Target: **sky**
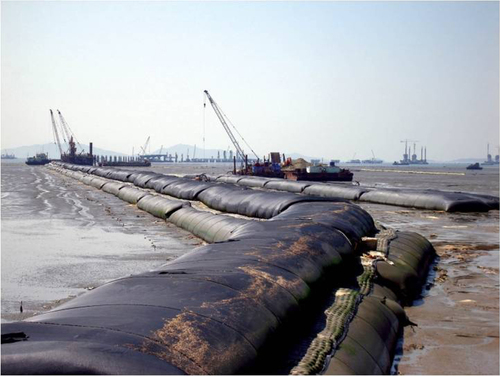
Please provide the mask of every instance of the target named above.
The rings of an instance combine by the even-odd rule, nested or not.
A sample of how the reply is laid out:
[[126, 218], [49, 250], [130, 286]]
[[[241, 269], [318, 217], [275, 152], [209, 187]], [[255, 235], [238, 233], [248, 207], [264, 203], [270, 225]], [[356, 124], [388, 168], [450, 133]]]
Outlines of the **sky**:
[[428, 159], [443, 160], [485, 156], [487, 142], [493, 154], [499, 143], [499, 2], [250, 2], [40, 1], [2, 1], [1, 9], [1, 149], [54, 141], [49, 109], [60, 110], [79, 141], [123, 153], [137, 152], [150, 135], [152, 150], [181, 143], [214, 149], [228, 149], [232, 143], [209, 104], [204, 108], [204, 89], [208, 91], [252, 148], [260, 155], [273, 151], [344, 160], [354, 158], [366, 159], [374, 156], [389, 161], [402, 159], [405, 139], [417, 141], [417, 149], [426, 145]]

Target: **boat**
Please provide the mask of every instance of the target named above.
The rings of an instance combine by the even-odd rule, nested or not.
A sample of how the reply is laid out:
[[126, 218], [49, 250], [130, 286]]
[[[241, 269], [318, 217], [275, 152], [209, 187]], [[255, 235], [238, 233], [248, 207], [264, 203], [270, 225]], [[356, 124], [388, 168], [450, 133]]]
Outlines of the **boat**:
[[475, 164], [470, 164], [470, 165], [466, 167], [466, 169], [471, 170], [481, 170], [483, 169], [480, 165], [479, 163], [473, 163]]
[[25, 163], [28, 165], [44, 165], [50, 163], [51, 160], [48, 158], [48, 154], [46, 153], [38, 153], [33, 157], [28, 157]]
[[340, 168], [332, 161], [327, 165], [320, 164], [316, 165], [309, 163], [302, 159], [292, 162], [290, 158], [285, 162], [285, 165], [282, 170], [284, 174], [284, 178], [288, 180], [301, 181], [353, 181], [353, 173], [347, 169]]
[[10, 154], [6, 153], [5, 154], [1, 154], [1, 158], [2, 160], [5, 159], [9, 159], [9, 160], [13, 159], [17, 159], [15, 155], [14, 154]]

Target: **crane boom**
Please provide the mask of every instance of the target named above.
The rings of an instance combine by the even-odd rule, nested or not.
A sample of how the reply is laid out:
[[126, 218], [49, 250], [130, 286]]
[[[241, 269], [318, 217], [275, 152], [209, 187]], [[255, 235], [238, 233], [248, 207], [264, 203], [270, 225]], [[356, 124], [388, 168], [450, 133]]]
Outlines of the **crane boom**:
[[55, 137], [60, 153], [61, 157], [63, 153], [63, 151], [61, 145], [57, 128], [55, 120], [53, 113], [53, 112], [50, 108], [51, 122], [52, 120], [53, 133]]
[[[225, 119], [228, 116], [225, 116], [220, 108], [210, 95], [206, 89], [204, 92], [209, 100], [211, 105], [228, 135], [236, 150], [237, 156], [238, 158], [238, 154], [242, 161], [246, 158], [243, 150], [236, 139], [228, 125]], [[240, 136], [250, 149], [257, 159], [259, 158], [252, 148], [246, 142], [241, 135], [233, 125], [233, 126]]]
[[149, 135], [143, 147], [141, 147], [142, 151], [142, 155], [145, 155], [147, 153], [146, 150], [148, 145], [150, 141], [150, 137]]
[[63, 126], [62, 128], [66, 130], [68, 136], [68, 142], [72, 136], [74, 140], [75, 140], [78, 146], [82, 151], [83, 153], [84, 149], [83, 148], [76, 138], [76, 137], [73, 132], [64, 118], [62, 114], [59, 110], [57, 110], [61, 122]]

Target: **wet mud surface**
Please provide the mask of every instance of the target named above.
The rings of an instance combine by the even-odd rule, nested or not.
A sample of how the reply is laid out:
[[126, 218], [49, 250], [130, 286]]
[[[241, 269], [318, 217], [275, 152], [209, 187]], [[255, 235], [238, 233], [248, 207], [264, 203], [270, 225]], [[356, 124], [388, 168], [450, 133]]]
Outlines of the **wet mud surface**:
[[[202, 242], [190, 234], [145, 213], [113, 196], [41, 167], [2, 163], [2, 321], [18, 320], [50, 308], [61, 302], [112, 279], [152, 269], [192, 249]], [[410, 319], [419, 326], [406, 328], [396, 364], [396, 372], [403, 374], [497, 374], [499, 367], [499, 212], [479, 213], [448, 213], [366, 203], [360, 205], [382, 224], [399, 230], [419, 232], [433, 243], [439, 256], [423, 298], [405, 309]], [[471, 173], [462, 168], [436, 167], [418, 167], [418, 171], [431, 171], [443, 174], [411, 174], [353, 169], [357, 181], [368, 186], [431, 188], [498, 195], [498, 168]], [[232, 170], [232, 165], [157, 164], [146, 170], [169, 174], [222, 173]], [[21, 299], [24, 307], [23, 315], [18, 312]]]
[[[154, 269], [168, 261], [191, 250], [203, 242], [184, 230], [156, 218], [113, 196], [52, 171], [47, 168], [16, 163], [2, 164], [2, 249], [1, 256], [2, 286], [2, 322], [19, 320], [49, 309], [73, 297], [113, 279]], [[23, 309], [20, 313], [21, 300]]]

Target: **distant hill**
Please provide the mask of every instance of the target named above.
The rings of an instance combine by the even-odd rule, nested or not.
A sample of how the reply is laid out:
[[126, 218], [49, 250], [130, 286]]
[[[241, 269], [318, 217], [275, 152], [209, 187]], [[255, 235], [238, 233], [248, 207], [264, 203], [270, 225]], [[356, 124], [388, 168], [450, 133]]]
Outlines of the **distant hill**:
[[[17, 158], [21, 158], [23, 159], [41, 152], [48, 153], [50, 158], [57, 159], [61, 156], [58, 148], [56, 144], [52, 143], [47, 143], [45, 144], [38, 144], [26, 146], [23, 146], [15, 148], [3, 149], [1, 153], [7, 152], [10, 154], [14, 154]], [[93, 153], [96, 155], [103, 155], [114, 156], [125, 155], [125, 154], [107, 150], [98, 148], [94, 148]], [[69, 148], [65, 145], [62, 150], [66, 150]], [[88, 152], [88, 145], [86, 145], [85, 151]]]

